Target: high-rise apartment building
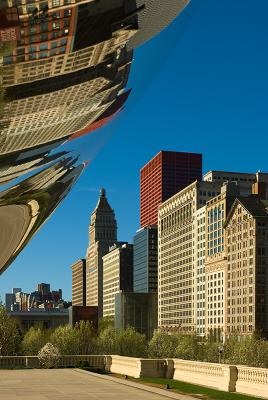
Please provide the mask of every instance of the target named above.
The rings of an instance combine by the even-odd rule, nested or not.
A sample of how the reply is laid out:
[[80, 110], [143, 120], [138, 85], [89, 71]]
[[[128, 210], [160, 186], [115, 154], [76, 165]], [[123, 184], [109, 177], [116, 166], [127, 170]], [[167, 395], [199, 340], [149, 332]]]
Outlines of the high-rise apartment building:
[[89, 245], [87, 250], [86, 261], [87, 271], [86, 275], [87, 285], [87, 306], [98, 306], [98, 311], [99, 317], [102, 317], [103, 291], [103, 262], [102, 257], [109, 252], [109, 248], [117, 241], [117, 225], [114, 212], [107, 200], [105, 190], [101, 188], [99, 200], [96, 207], [91, 216], [89, 230]]
[[200, 336], [205, 336], [205, 312], [206, 308], [205, 297], [205, 259], [206, 237], [206, 205], [197, 210], [194, 216], [195, 223], [194, 234], [195, 242], [196, 240], [194, 259], [196, 264], [195, 269], [195, 284], [196, 292], [194, 300], [195, 300], [195, 307], [194, 305], [195, 312], [196, 330], [196, 334]]
[[121, 292], [131, 292], [133, 289], [133, 245], [126, 243], [118, 243], [111, 247], [109, 253], [103, 256], [103, 317], [114, 317], [115, 313], [115, 294]]
[[[198, 215], [198, 210], [205, 206], [207, 201], [220, 193], [220, 183], [210, 182], [200, 182], [196, 181], [160, 205], [159, 210], [158, 231], [159, 229], [158, 254], [158, 293], [159, 297], [158, 302], [158, 324], [161, 329], [172, 330], [178, 330], [187, 333], [192, 333], [196, 332], [197, 304], [196, 300], [198, 295], [197, 288], [200, 292], [198, 301], [201, 314], [197, 317], [202, 320], [200, 329], [204, 327], [203, 305], [204, 299], [204, 252], [204, 209], [202, 209]], [[198, 256], [198, 244], [200, 247], [200, 252]], [[197, 278], [201, 279], [197, 286]], [[200, 229], [198, 235], [198, 221]]]
[[255, 174], [220, 171], [211, 171], [204, 176], [209, 181], [222, 182], [223, 184], [220, 195], [208, 201], [206, 209], [206, 258], [205, 262], [206, 266], [206, 334], [210, 333], [217, 334], [219, 338], [224, 338], [226, 331], [226, 292], [227, 266], [226, 243], [226, 236], [223, 227], [228, 213], [234, 201], [237, 196], [247, 197], [254, 193], [258, 195], [263, 199], [267, 198], [267, 186], [268, 174], [259, 172]]
[[81, 259], [77, 261], [71, 266], [72, 270], [72, 305], [75, 306], [86, 306], [86, 261], [85, 259]]
[[134, 237], [133, 247], [134, 251], [133, 268], [133, 288], [134, 292], [140, 292], [144, 293], [153, 292], [157, 292], [158, 278], [158, 230], [156, 225], [154, 225], [139, 229]]
[[158, 206], [162, 203], [187, 186], [197, 180], [202, 180], [202, 156], [201, 154], [166, 151], [161, 151], [141, 169], [140, 174], [140, 223], [142, 227], [157, 224], [158, 218]]
[[[205, 245], [206, 249], [205, 267], [206, 273], [206, 334], [210, 333], [217, 334], [219, 338], [224, 337], [225, 331], [225, 304], [226, 300], [225, 291], [227, 265], [226, 252], [225, 233], [223, 228], [226, 217], [235, 198], [240, 195], [240, 181], [227, 181], [222, 185], [220, 194], [207, 202], [206, 211], [206, 241]], [[243, 182], [242, 192], [247, 190]], [[249, 186], [253, 183], [250, 181]]]
[[262, 200], [257, 196], [252, 196], [248, 198], [237, 198], [234, 203], [227, 217], [225, 224], [227, 264], [226, 285], [226, 332], [227, 336], [231, 334], [246, 335], [257, 331], [267, 336], [268, 332], [268, 200]]

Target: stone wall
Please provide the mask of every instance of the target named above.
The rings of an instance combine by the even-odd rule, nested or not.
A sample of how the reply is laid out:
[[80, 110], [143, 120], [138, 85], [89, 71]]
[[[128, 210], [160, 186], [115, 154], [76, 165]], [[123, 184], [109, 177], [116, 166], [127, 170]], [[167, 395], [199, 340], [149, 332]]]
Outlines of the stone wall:
[[[68, 356], [60, 356], [59, 367], [76, 367], [82, 361], [86, 361], [91, 368], [101, 369], [111, 373], [126, 375], [136, 378], [145, 377], [156, 377], [173, 379], [229, 392], [236, 392], [261, 397], [268, 400], [268, 369], [255, 368], [244, 366], [235, 366], [223, 364], [217, 364], [176, 359], [144, 359], [120, 356], [114, 355], [110, 356], [98, 355], [72, 355]], [[10, 357], [0, 357], [0, 368], [40, 368], [38, 356], [12, 356]]]
[[126, 375], [136, 378], [145, 377], [158, 377], [165, 378], [167, 373], [167, 360], [151, 359], [143, 359], [113, 355], [111, 358], [112, 360], [110, 368], [110, 372], [119, 374]]

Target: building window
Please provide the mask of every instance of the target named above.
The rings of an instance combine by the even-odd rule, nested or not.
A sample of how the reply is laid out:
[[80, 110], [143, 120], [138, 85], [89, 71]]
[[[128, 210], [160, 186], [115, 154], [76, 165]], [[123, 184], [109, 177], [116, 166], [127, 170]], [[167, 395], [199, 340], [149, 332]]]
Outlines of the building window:
[[60, 29], [60, 22], [53, 22], [52, 24], [52, 28], [55, 29], [53, 30]]

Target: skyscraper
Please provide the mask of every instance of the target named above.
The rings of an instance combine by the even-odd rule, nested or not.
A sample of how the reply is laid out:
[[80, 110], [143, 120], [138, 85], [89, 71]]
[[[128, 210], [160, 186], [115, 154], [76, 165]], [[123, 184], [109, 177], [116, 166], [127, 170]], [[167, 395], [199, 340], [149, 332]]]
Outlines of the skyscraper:
[[227, 337], [231, 334], [243, 335], [252, 334], [256, 331], [261, 332], [264, 336], [268, 337], [268, 284], [267, 263], [268, 245], [268, 210], [267, 212], [268, 201], [253, 195], [247, 198], [237, 198], [234, 202], [224, 224], [226, 235], [227, 274], [226, 279], [226, 321]]
[[197, 180], [200, 181], [202, 178], [202, 156], [201, 154], [166, 151], [161, 151], [141, 169], [140, 174], [140, 223], [142, 227], [157, 224], [158, 218], [158, 206], [162, 203], [187, 186]]
[[154, 225], [139, 229], [134, 237], [134, 244], [133, 287], [134, 292], [141, 292], [145, 293], [152, 292], [157, 292], [158, 260], [158, 254], [157, 250], [158, 242], [158, 233], [157, 226]]
[[121, 291], [126, 292], [131, 292], [133, 289], [133, 245], [126, 243], [118, 243], [111, 247], [109, 252], [103, 258], [103, 317], [114, 317], [115, 313], [115, 294]]
[[71, 266], [72, 270], [72, 305], [75, 306], [86, 306], [86, 261], [85, 259], [81, 259], [79, 260], [78, 260]]
[[89, 231], [89, 244], [86, 257], [87, 275], [87, 306], [98, 306], [98, 313], [99, 317], [102, 317], [103, 311], [103, 262], [102, 257], [109, 252], [109, 247], [113, 245], [117, 240], [117, 224], [113, 210], [110, 206], [106, 197], [105, 189], [101, 189], [99, 199], [96, 207], [91, 216]]
[[[205, 212], [204, 207], [209, 199], [214, 197], [220, 193], [220, 188], [221, 184], [216, 182], [195, 182], [190, 185], [159, 206], [158, 242], [158, 324], [161, 329], [168, 330], [178, 330], [184, 333], [194, 333], [196, 330], [196, 318], [202, 319], [199, 333], [203, 335], [204, 323], [204, 292], [205, 288], [204, 259], [204, 226]], [[197, 306], [202, 313], [197, 314]]]

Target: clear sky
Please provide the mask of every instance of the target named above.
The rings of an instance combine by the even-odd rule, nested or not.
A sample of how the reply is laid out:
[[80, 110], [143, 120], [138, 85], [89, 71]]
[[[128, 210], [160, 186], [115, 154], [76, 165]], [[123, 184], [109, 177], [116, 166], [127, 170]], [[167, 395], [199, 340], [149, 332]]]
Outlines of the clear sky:
[[88, 243], [88, 227], [90, 214], [97, 203], [99, 187], [105, 187], [110, 204], [115, 209], [119, 230], [119, 239], [131, 241], [135, 232], [139, 227], [139, 169], [161, 149], [203, 153], [204, 171], [214, 169], [255, 172], [259, 169], [268, 172], [268, 109], [268, 53], [267, 48], [268, 26], [268, 0], [192, 0], [190, 5], [174, 24], [154, 39], [136, 51], [129, 84], [134, 89], [125, 110], [117, 120], [103, 130], [72, 143], [72, 147], [81, 150], [82, 158], [93, 160], [70, 194], [42, 229], [0, 278], [0, 294], [4, 300], [4, 293], [15, 287], [21, 287], [25, 291], [32, 291], [38, 282], [49, 282], [53, 289], [62, 288], [65, 299], [71, 299], [71, 265], [76, 259], [84, 257]]

